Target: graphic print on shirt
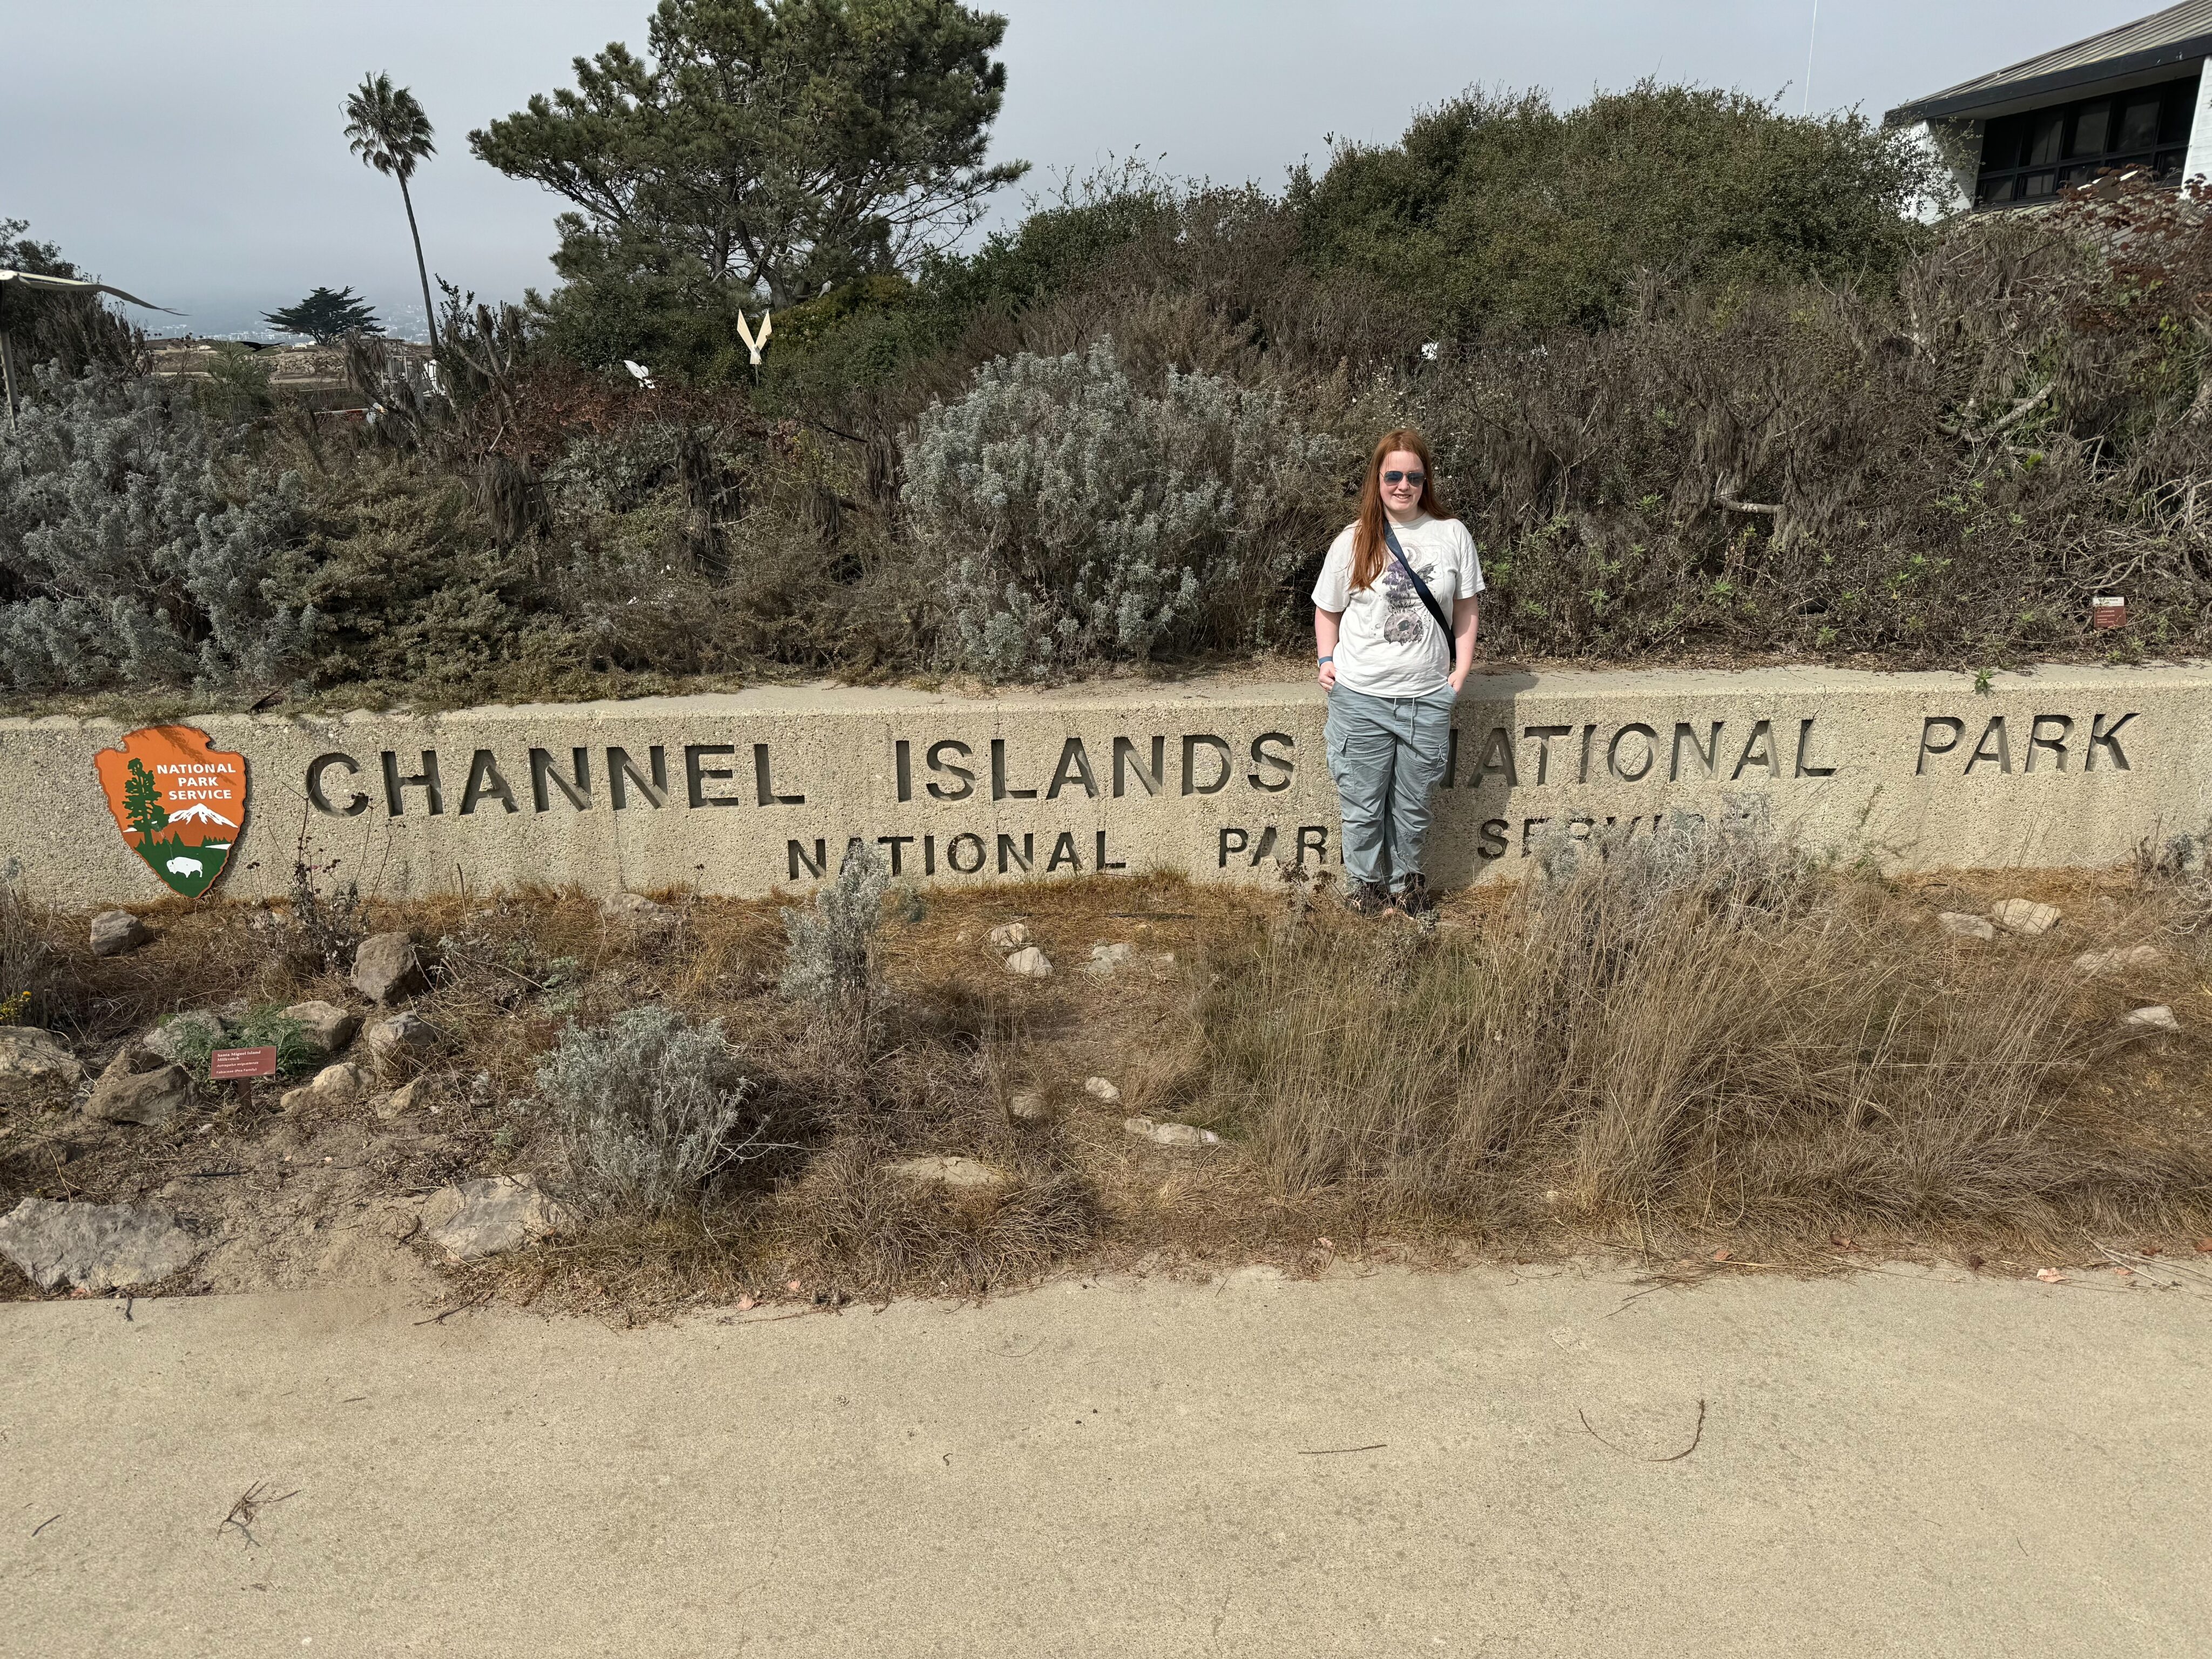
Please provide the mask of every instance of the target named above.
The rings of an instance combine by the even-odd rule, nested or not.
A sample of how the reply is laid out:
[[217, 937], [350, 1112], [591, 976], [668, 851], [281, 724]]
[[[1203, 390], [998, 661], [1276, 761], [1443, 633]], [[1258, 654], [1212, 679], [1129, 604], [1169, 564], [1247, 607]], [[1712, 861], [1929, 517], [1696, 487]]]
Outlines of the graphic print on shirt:
[[[1388, 610], [1382, 632], [1383, 641], [1395, 644], [1415, 644], [1422, 639], [1425, 625], [1431, 620], [1406, 569], [1394, 557], [1384, 567], [1380, 582]], [[1434, 590], [1437, 574], [1432, 563], [1419, 567], [1421, 578]]]

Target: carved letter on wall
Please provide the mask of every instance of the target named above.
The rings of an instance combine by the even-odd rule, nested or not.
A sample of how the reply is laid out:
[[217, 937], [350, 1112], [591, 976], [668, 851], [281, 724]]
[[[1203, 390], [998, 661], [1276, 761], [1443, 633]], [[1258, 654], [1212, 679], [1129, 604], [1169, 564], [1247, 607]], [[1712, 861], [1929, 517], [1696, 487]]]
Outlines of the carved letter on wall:
[[[1656, 763], [1656, 731], [1649, 726], [1637, 722], [1626, 725], [1614, 733], [1607, 748], [1607, 768], [1613, 776], [1626, 781], [1638, 781], [1651, 771]], [[1642, 763], [1632, 771], [1625, 769], [1621, 763], [1620, 753], [1623, 742], [1632, 734], [1642, 739]]]
[[[1924, 718], [1919, 752], [1916, 763], [1916, 775], [1924, 775], [1927, 757], [1951, 753], [1963, 738], [1966, 723], [1958, 718], [1932, 716]], [[1940, 744], [1931, 741], [1933, 736], [1938, 727], [1948, 729], [1948, 739]]]
[[708, 796], [704, 788], [708, 781], [727, 781], [734, 776], [733, 768], [714, 768], [704, 764], [708, 757], [734, 757], [734, 746], [726, 744], [688, 744], [684, 750], [688, 803], [692, 808], [735, 806], [742, 804], [737, 797]]
[[1266, 793], [1277, 793], [1288, 788], [1294, 776], [1294, 763], [1287, 753], [1280, 755], [1275, 754], [1268, 745], [1279, 745], [1286, 751], [1294, 748], [1295, 740], [1290, 734], [1269, 731], [1255, 737], [1250, 745], [1250, 757], [1255, 766], [1270, 769], [1280, 775], [1272, 781], [1265, 781], [1257, 769], [1247, 774], [1248, 781], [1253, 788]]
[[1113, 796], [1120, 799], [1125, 793], [1126, 772], [1133, 772], [1146, 795], [1159, 795], [1164, 786], [1166, 738], [1157, 734], [1150, 738], [1150, 768], [1139, 757], [1134, 741], [1124, 736], [1116, 736], [1113, 744]]
[[[2066, 770], [2067, 744], [2074, 723], [2070, 717], [2057, 714], [2040, 714], [2032, 720], [2027, 749], [2023, 770], [2031, 773], [2036, 769], [2038, 750], [2044, 750], [2053, 756], [2056, 770]], [[2048, 725], [2056, 728], [2055, 736], [2045, 736], [2043, 728]]]
[[2094, 769], [2099, 750], [2103, 749], [2108, 752], [2117, 769], [2124, 771], [2130, 769], [2127, 757], [2118, 739], [2121, 728], [2138, 716], [2134, 711], [2120, 716], [2108, 727], [2104, 724], [2108, 716], [2100, 714], [2093, 715], [2092, 734], [2085, 759], [2084, 770]]
[[775, 805], [802, 805], [805, 799], [804, 793], [787, 794], [776, 793], [771, 779], [770, 746], [763, 742], [753, 744], [757, 787], [757, 804], [762, 806]]
[[1006, 739], [994, 738], [991, 742], [992, 799], [995, 801], [1008, 799], [1034, 799], [1038, 793], [1035, 788], [1015, 788], [1009, 784]]
[[442, 815], [442, 796], [437, 754], [433, 749], [421, 751], [421, 772], [406, 777], [400, 775], [395, 751], [382, 751], [381, 760], [390, 817], [402, 816], [404, 791], [410, 788], [423, 789], [430, 815]]
[[1538, 765], [1535, 783], [1540, 787], [1547, 781], [1548, 766], [1552, 753], [1551, 742], [1553, 738], [1571, 735], [1575, 728], [1569, 725], [1529, 726], [1524, 729], [1524, 735], [1537, 739], [1539, 744]]
[[1471, 787], [1479, 787], [1493, 775], [1502, 776], [1508, 788], [1517, 787], [1518, 781], [1513, 741], [1510, 727], [1492, 726], [1486, 735]]
[[1708, 739], [1702, 745], [1698, 739], [1693, 727], [1689, 722], [1678, 722], [1674, 724], [1670, 757], [1669, 781], [1680, 780], [1683, 746], [1686, 742], [1700, 764], [1705, 776], [1710, 778], [1716, 775], [1721, 735], [1724, 722], [1712, 721]]
[[1755, 763], [1764, 765], [1771, 778], [1780, 778], [1779, 759], [1774, 751], [1771, 720], [1761, 720], [1756, 721], [1743, 750], [1730, 775], [1730, 781], [1740, 780], [1747, 768]]
[[2005, 716], [2000, 714], [1990, 718], [1974, 751], [1965, 767], [1965, 773], [1970, 776], [1977, 765], [1986, 762], [1996, 765], [2002, 774], [2009, 775], [2011, 769], [2009, 742]]
[[459, 812], [462, 816], [473, 815], [478, 802], [487, 798], [497, 800], [507, 814], [519, 811], [510, 787], [498, 768], [495, 752], [489, 749], [475, 750]]
[[1079, 737], [1069, 737], [1066, 741], [1046, 794], [1047, 800], [1056, 799], [1065, 787], [1079, 780], [1088, 798], [1097, 799], [1099, 791], [1082, 741]]
[[1834, 775], [1836, 769], [1832, 766], [1824, 767], [1811, 764], [1809, 759], [1814, 719], [1808, 717], [1801, 720], [1796, 750], [1795, 774], [1796, 777], [1824, 777]]
[[946, 757], [965, 761], [972, 757], [972, 752], [967, 744], [955, 740], [942, 740], [932, 744], [927, 752], [926, 763], [930, 770], [957, 780], [957, 787], [946, 787], [932, 779], [926, 787], [933, 799], [943, 801], [956, 801], [967, 799], [974, 793], [974, 774]]
[[549, 779], [571, 805], [578, 810], [588, 810], [590, 800], [589, 750], [580, 746], [572, 749], [573, 782], [554, 769], [551, 754], [543, 748], [532, 747], [530, 751], [534, 811], [542, 813], [550, 810]]
[[[1234, 769], [1230, 745], [1217, 735], [1194, 734], [1183, 736], [1181, 793], [1184, 795], [1218, 793], [1228, 782]], [[1202, 745], [1210, 752], [1218, 770], [1211, 783], [1197, 783], [1197, 753]]]
[[605, 751], [611, 807], [618, 811], [628, 807], [628, 787], [634, 783], [647, 806], [657, 809], [665, 805], [668, 786], [665, 748], [655, 744], [648, 750], [649, 779], [641, 773], [625, 748], [610, 745]]
[[369, 796], [356, 788], [345, 807], [334, 807], [325, 792], [325, 774], [331, 767], [342, 767], [349, 776], [358, 776], [360, 767], [352, 757], [337, 751], [319, 755], [308, 766], [306, 781], [308, 798], [316, 810], [326, 815], [352, 817], [364, 811], [369, 805]]

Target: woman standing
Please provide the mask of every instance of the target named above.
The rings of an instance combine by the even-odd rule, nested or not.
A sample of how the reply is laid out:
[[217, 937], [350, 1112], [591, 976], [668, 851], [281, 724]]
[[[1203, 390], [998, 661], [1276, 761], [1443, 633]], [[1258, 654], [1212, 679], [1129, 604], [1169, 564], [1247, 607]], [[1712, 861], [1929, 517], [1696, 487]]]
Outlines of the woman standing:
[[1429, 450], [1418, 431], [1402, 428], [1383, 434], [1370, 459], [1358, 519], [1334, 540], [1313, 592], [1319, 683], [1329, 696], [1325, 738], [1332, 775], [1340, 792], [1348, 903], [1358, 912], [1374, 915], [1392, 907], [1419, 920], [1434, 909], [1420, 866], [1432, 793], [1446, 768], [1454, 700], [1472, 669], [1483, 580], [1476, 550], [1467, 527], [1445, 514], [1435, 494]]

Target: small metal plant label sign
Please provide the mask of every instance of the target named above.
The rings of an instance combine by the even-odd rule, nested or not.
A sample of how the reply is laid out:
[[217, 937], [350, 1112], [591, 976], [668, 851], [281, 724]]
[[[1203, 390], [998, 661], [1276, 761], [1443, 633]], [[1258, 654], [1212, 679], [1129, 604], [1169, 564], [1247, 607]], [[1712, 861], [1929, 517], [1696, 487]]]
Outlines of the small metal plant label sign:
[[108, 805], [125, 840], [165, 884], [182, 896], [197, 897], [216, 884], [245, 832], [248, 782], [244, 756], [214, 749], [206, 732], [185, 726], [159, 726], [130, 732], [115, 749], [100, 750], [94, 759]]
[[217, 1082], [238, 1080], [274, 1075], [277, 1071], [278, 1052], [275, 1045], [261, 1047], [214, 1050], [210, 1056], [210, 1080]]

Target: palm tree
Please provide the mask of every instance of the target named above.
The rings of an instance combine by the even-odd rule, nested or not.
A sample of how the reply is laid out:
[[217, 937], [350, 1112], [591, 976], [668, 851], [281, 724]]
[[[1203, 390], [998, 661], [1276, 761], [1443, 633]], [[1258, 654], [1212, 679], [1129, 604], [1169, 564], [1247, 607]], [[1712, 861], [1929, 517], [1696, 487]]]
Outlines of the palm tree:
[[412, 235], [424, 302], [426, 323], [434, 354], [437, 347], [437, 331], [420, 237], [407, 184], [418, 161], [434, 154], [432, 127], [423, 110], [409, 88], [393, 87], [387, 74], [369, 76], [348, 97], [343, 109], [349, 122], [344, 132], [353, 152], [374, 170], [398, 178]]

